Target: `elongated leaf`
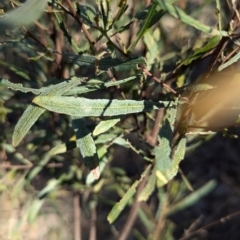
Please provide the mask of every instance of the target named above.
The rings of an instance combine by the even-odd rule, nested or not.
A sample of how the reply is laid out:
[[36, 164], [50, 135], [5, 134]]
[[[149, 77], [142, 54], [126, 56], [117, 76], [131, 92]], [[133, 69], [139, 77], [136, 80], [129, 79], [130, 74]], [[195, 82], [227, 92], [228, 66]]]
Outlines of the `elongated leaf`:
[[122, 199], [117, 203], [114, 206], [108, 215], [107, 219], [111, 225], [116, 219], [119, 215], [124, 209], [127, 204], [131, 199], [135, 193], [136, 191], [136, 189], [139, 184], [143, 179], [145, 177], [151, 166], [152, 165], [149, 165], [142, 174], [140, 179], [134, 182], [133, 184], [124, 195]]
[[193, 61], [203, 56], [204, 54], [205, 53], [212, 49], [220, 42], [221, 38], [221, 36], [217, 35], [218, 36], [214, 36], [209, 39], [208, 38], [207, 44], [200, 48], [197, 48], [192, 55], [185, 60], [183, 62], [181, 65], [188, 65]]
[[177, 7], [172, 5], [168, 0], [157, 0], [157, 1], [162, 8], [163, 9], [173, 16], [180, 19], [182, 22], [187, 24], [205, 33], [210, 33], [214, 35], [227, 36], [228, 36], [228, 33], [223, 31], [219, 31], [216, 29], [214, 29], [196, 20], [187, 14]]
[[169, 215], [175, 213], [180, 210], [182, 210], [193, 205], [197, 202], [203, 197], [205, 196], [210, 192], [217, 186], [217, 182], [215, 180], [211, 180], [203, 186], [197, 190], [193, 192], [187, 196], [182, 200], [172, 206], [171, 207], [168, 212], [167, 214]]
[[102, 121], [96, 126], [93, 132], [93, 136], [95, 136], [100, 135], [100, 134], [105, 132], [111, 128], [112, 127], [116, 125], [120, 120], [120, 118], [116, 118], [118, 119], [113, 119]]
[[52, 180], [48, 181], [48, 184], [38, 193], [38, 197], [41, 198], [42, 198], [47, 194], [57, 189], [59, 186], [61, 182], [60, 179], [50, 179]]
[[76, 88], [72, 89], [64, 94], [65, 95], [70, 95], [81, 94], [90, 92], [95, 91], [97, 90], [106, 88], [119, 85], [133, 80], [136, 79], [136, 76], [134, 76], [124, 79], [112, 82], [101, 83], [92, 85], [83, 86], [79, 87], [74, 87]]
[[77, 4], [77, 12], [79, 15], [83, 23], [89, 26], [92, 26], [94, 24], [95, 20], [97, 14], [94, 8], [90, 5], [85, 5]]
[[37, 199], [33, 201], [32, 205], [28, 208], [27, 219], [27, 220], [29, 223], [33, 223], [36, 219], [37, 215], [38, 215], [39, 211], [44, 203], [45, 199]]
[[175, 103], [175, 107], [167, 109], [162, 126], [159, 133], [159, 145], [155, 146], [154, 151], [156, 158], [156, 174], [158, 178], [158, 182], [157, 183], [159, 187], [160, 187], [166, 184], [172, 177], [172, 161], [171, 157], [172, 149], [172, 143], [174, 124], [176, 116], [177, 106], [177, 99]]
[[148, 179], [146, 186], [144, 187], [142, 191], [139, 195], [138, 197], [138, 201], [147, 201], [152, 193], [153, 193], [154, 190], [156, 185], [156, 166], [155, 166], [151, 174]]
[[210, 90], [216, 88], [216, 87], [209, 84], [203, 83], [199, 83], [201, 84], [193, 84], [186, 87], [186, 90], [188, 90], [192, 92], [197, 92]]
[[171, 179], [178, 173], [179, 165], [180, 161], [182, 161], [185, 155], [186, 149], [186, 142], [187, 142], [185, 137], [183, 138], [181, 138], [177, 146], [172, 158], [172, 167], [171, 176], [170, 174]]
[[[15, 127], [12, 139], [12, 142], [13, 146], [17, 146], [32, 126], [37, 120], [40, 116], [45, 110], [45, 109], [40, 107], [33, 104], [32, 104], [28, 106], [28, 107], [24, 112]], [[66, 81], [62, 83], [52, 86], [49, 87], [44, 90], [40, 96], [44, 95], [47, 96], [61, 95], [65, 92], [70, 90], [71, 88], [80, 84], [80, 80], [73, 80], [71, 81]]]
[[78, 47], [76, 41], [75, 43], [74, 37], [73, 39], [69, 33], [68, 29], [66, 27], [64, 22], [62, 18], [62, 15], [56, 12], [54, 13], [59, 24], [59, 26], [63, 33], [66, 38], [72, 47], [76, 52], [77, 53], [81, 51]]
[[86, 127], [84, 119], [75, 117], [72, 116], [72, 125], [74, 129], [76, 136], [77, 147], [79, 148], [85, 164], [92, 172], [94, 176], [95, 179], [98, 179], [100, 177], [99, 160], [96, 150], [96, 147], [93, 139], [90, 132], [89, 131]]
[[48, 0], [28, 0], [21, 6], [9, 12], [2, 17], [0, 19], [0, 32], [2, 32], [6, 30], [7, 29], [12, 29], [16, 27], [18, 27], [25, 26], [31, 24], [41, 16], [46, 6]]
[[61, 96], [63, 97], [56, 96], [50, 97], [52, 96], [38, 96], [33, 99], [33, 103], [38, 105], [51, 111], [66, 114], [73, 116], [77, 116], [81, 117], [88, 116], [115, 116], [128, 114], [142, 112], [150, 111], [154, 109], [162, 108], [171, 104], [167, 101], [156, 102], [156, 103], [149, 101], [121, 100], [96, 99], [95, 100], [83, 98], [67, 97]]
[[69, 54], [64, 56], [71, 62], [76, 64], [80, 66], [87, 66], [92, 67], [97, 70], [96, 71], [100, 70], [105, 71], [112, 68], [116, 70], [117, 71], [126, 71], [139, 68], [138, 67], [138, 65], [142, 65], [146, 66], [147, 65], [146, 60], [144, 57], [135, 58], [126, 60], [127, 61], [123, 61], [120, 59], [108, 57], [103, 58], [99, 59], [93, 56], [87, 55], [71, 55]]
[[0, 79], [0, 84], [8, 88], [11, 88], [12, 90], [24, 92], [24, 93], [31, 92], [35, 94], [40, 94], [43, 90], [38, 89], [30, 88], [23, 87], [23, 85], [19, 83], [20, 84], [12, 83], [9, 81], [4, 79]]
[[131, 52], [135, 47], [139, 41], [148, 29], [165, 14], [165, 11], [161, 10], [157, 12], [156, 9], [158, 4], [153, 2], [151, 5], [146, 18], [143, 25], [140, 30], [137, 34], [136, 38], [129, 48], [128, 51]]
[[[26, 69], [21, 69], [20, 67], [13, 65], [15, 64], [9, 64], [11, 63], [1, 60], [0, 61], [0, 65], [5, 67], [7, 68], [13, 72], [17, 75], [23, 78], [23, 79], [30, 80], [31, 80], [28, 73], [27, 74]], [[1, 33], [1, 29], [0, 31]]]
[[219, 66], [218, 71], [222, 71], [222, 70], [236, 62], [240, 59], [240, 53], [238, 53], [228, 61], [223, 64]]

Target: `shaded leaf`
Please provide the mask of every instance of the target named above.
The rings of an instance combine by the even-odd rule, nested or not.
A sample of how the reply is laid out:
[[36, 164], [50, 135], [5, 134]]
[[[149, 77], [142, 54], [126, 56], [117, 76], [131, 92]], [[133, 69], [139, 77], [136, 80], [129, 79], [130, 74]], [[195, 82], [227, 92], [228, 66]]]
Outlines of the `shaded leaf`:
[[140, 179], [134, 182], [133, 184], [124, 195], [122, 199], [117, 203], [114, 206], [108, 215], [107, 220], [108, 218], [109, 223], [112, 224], [123, 210], [124, 210], [125, 207], [131, 199], [135, 193], [136, 191], [136, 189], [139, 184], [143, 179], [145, 177], [151, 166], [152, 165], [149, 165], [142, 174]]
[[171, 180], [174, 175], [175, 171], [176, 163], [172, 161], [171, 157], [172, 155], [172, 142], [174, 126], [175, 121], [176, 117], [178, 98], [175, 102], [175, 107], [171, 108], [167, 108], [162, 127], [161, 128], [159, 134], [159, 143], [158, 145], [154, 147], [154, 151], [156, 159], [156, 174], [158, 178], [157, 184], [159, 188], [160, 187], [164, 185], [170, 180]]
[[75, 132], [76, 136], [77, 147], [79, 148], [85, 164], [92, 172], [94, 176], [95, 179], [98, 179], [100, 177], [99, 160], [96, 150], [96, 147], [93, 139], [90, 132], [89, 131], [86, 127], [84, 119], [75, 117], [72, 116], [72, 125]]
[[28, 0], [21, 6], [9, 12], [2, 17], [0, 19], [0, 32], [2, 32], [8, 29], [12, 29], [17, 27], [26, 26], [33, 23], [36, 20], [42, 15], [43, 11], [45, 8], [48, 1], [49, 0], [40, 0], [42, 1], [36, 0]]
[[211, 180], [203, 186], [197, 190], [193, 192], [184, 198], [184, 199], [173, 205], [171, 207], [168, 212], [168, 215], [175, 213], [178, 211], [182, 210], [193, 205], [200, 200], [200, 199], [208, 194], [217, 186], [217, 182], [215, 180]]
[[163, 9], [173, 16], [180, 19], [182, 22], [187, 24], [205, 33], [210, 33], [214, 35], [224, 36], [228, 36], [228, 33], [223, 31], [219, 31], [216, 29], [214, 29], [196, 20], [187, 14], [177, 7], [173, 5], [168, 1], [164, 0], [157, 0], [158, 3], [162, 8]]
[[145, 66], [147, 65], [145, 57], [141, 57], [129, 59], [125, 61], [123, 61], [120, 59], [116, 58], [106, 57], [99, 59], [97, 57], [88, 55], [73, 55], [67, 54], [69, 55], [63, 55], [72, 63], [74, 63], [80, 66], [87, 66], [92, 67], [97, 71], [101, 70], [104, 71], [114, 68], [117, 71], [126, 71], [130, 70], [137, 69], [139, 65], [143, 65]]
[[143, 36], [147, 30], [161, 18], [165, 13], [166, 12], [162, 10], [158, 11], [156, 10], [157, 8], [157, 3], [155, 3], [153, 2], [150, 7], [144, 22], [143, 25], [140, 30], [137, 34], [136, 38], [135, 39], [128, 49], [129, 52], [131, 52], [136, 46], [139, 41]]
[[195, 49], [194, 54], [189, 57], [185, 60], [183, 62], [181, 65], [188, 65], [193, 61], [198, 59], [204, 55], [204, 53], [205, 53], [211, 50], [220, 42], [221, 38], [218, 34], [217, 36], [214, 36], [207, 40], [207, 44], [204, 46], [200, 48]]
[[[65, 93], [64, 95], [70, 95], [81, 94], [90, 92], [110, 87], [115, 86], [126, 83], [135, 79], [136, 79], [136, 76], [134, 76], [124, 79], [111, 82], [101, 82], [97, 84], [84, 86], [76, 87]], [[90, 80], [91, 81], [90, 79], [88, 82], [88, 84]]]

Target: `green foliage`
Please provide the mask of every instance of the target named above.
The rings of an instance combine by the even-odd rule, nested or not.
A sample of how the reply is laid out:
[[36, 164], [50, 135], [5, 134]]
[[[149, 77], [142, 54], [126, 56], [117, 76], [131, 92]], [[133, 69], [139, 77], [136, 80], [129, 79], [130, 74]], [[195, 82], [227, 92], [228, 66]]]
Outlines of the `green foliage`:
[[[221, 71], [239, 60], [239, 53], [225, 61], [218, 49], [232, 37], [225, 29], [207, 25], [196, 19], [173, 1], [155, 0], [148, 6], [144, 6], [144, 2], [128, 7], [128, 1], [89, 1], [87, 5], [74, 1], [39, 1], [29, 0], [20, 7], [10, 11], [0, 18], [1, 38], [0, 50], [7, 59], [0, 61], [3, 70], [0, 82], [0, 121], [4, 122], [9, 112], [16, 121], [1, 137], [1, 144], [7, 154], [11, 154], [21, 166], [29, 167], [20, 190], [29, 187], [34, 179], [43, 177], [48, 166], [48, 181], [28, 206], [27, 218], [32, 224], [37, 218], [46, 201], [54, 198], [54, 194], [63, 189], [88, 198], [90, 203], [83, 207], [94, 212], [98, 204], [105, 204], [112, 209], [106, 218], [113, 226], [128, 205], [133, 213], [136, 204], [136, 214], [145, 228], [145, 232], [135, 230], [135, 235], [140, 239], [163, 239], [163, 232], [152, 232], [161, 220], [169, 240], [173, 237], [174, 226], [168, 216], [193, 205], [213, 190], [218, 184], [213, 180], [189, 194], [188, 188], [193, 189], [187, 177], [182, 174], [182, 178], [175, 178], [179, 171], [179, 166], [190, 148], [189, 144], [192, 140], [189, 134], [202, 132], [201, 126], [212, 131], [212, 121], [221, 110], [239, 107], [239, 100], [225, 97], [221, 106], [214, 106], [217, 111], [201, 112], [201, 102], [207, 97], [212, 100], [221, 85], [221, 80], [211, 80], [216, 68]], [[164, 26], [169, 21], [176, 21], [185, 31], [189, 29], [200, 36], [195, 45], [184, 44], [178, 46], [178, 40], [169, 40]], [[129, 158], [124, 168], [118, 161], [123, 161], [125, 152], [134, 153], [139, 162], [134, 176], [128, 175], [127, 170], [135, 167]], [[199, 62], [204, 62], [206, 56], [211, 56], [211, 63], [206, 65], [204, 74], [196, 72]], [[105, 199], [109, 192], [115, 194], [119, 200], [115, 204], [116, 198]], [[150, 206], [147, 201], [152, 198], [157, 199], [155, 207]], [[12, 54], [16, 54], [16, 60], [6, 57]], [[236, 121], [220, 129], [237, 125]], [[56, 169], [54, 164], [61, 164], [61, 170]], [[12, 138], [12, 147], [9, 143], [10, 134]], [[140, 202], [145, 202], [145, 208], [141, 207]], [[172, 16], [171, 20], [166, 20], [165, 16]], [[174, 39], [179, 37], [173, 32]], [[116, 153], [121, 148], [121, 154]], [[225, 54], [231, 50], [227, 48]]]

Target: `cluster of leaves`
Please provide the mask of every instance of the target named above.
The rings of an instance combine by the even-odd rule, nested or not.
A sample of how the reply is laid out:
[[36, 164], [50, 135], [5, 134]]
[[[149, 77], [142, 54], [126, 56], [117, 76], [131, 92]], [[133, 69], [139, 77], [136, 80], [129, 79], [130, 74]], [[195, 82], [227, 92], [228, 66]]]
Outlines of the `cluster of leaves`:
[[[104, 192], [104, 188], [111, 187], [121, 196], [120, 201], [113, 205], [107, 220], [112, 224], [127, 205], [148, 200], [153, 192], [157, 192], [159, 203], [157, 214], [149, 214], [141, 208], [137, 214], [146, 228], [148, 237], [156, 239], [162, 234], [159, 223], [169, 215], [194, 203], [213, 189], [217, 183], [210, 182], [185, 198], [186, 186], [191, 187], [185, 177], [183, 182], [176, 180], [168, 189], [162, 188], [179, 172], [179, 164], [186, 152], [186, 123], [191, 125], [188, 101], [195, 101], [201, 91], [214, 91], [214, 87], [209, 83], [201, 83], [186, 87], [192, 81], [188, 72], [192, 71], [194, 64], [215, 50], [224, 38], [229, 39], [229, 32], [206, 25], [195, 19], [168, 0], [157, 0], [146, 6], [142, 4], [128, 6], [127, 1], [121, 0], [117, 4], [113, 1], [104, 0], [83, 4], [72, 1], [43, 1], [29, 0], [20, 7], [7, 13], [0, 19], [1, 37], [1, 51], [6, 53], [5, 58], [0, 63], [12, 76], [10, 80], [1, 79], [1, 101], [7, 102], [5, 107], [0, 106], [0, 115], [3, 122], [7, 113], [14, 118], [18, 118], [12, 137], [12, 146], [8, 142], [8, 136], [4, 134], [2, 147], [18, 161], [31, 166], [25, 178], [25, 185], [31, 181], [52, 162], [59, 162], [67, 168], [60, 173], [56, 170], [52, 172], [52, 178], [38, 194], [29, 214], [36, 216], [45, 199], [61, 186], [77, 192], [91, 191], [94, 201], [99, 202], [97, 194]], [[161, 23], [168, 14], [184, 25], [193, 27], [195, 32], [205, 34], [196, 45], [177, 54], [168, 52], [165, 46], [173, 44], [164, 39], [164, 31]], [[128, 176], [123, 168], [112, 167], [110, 163], [117, 145], [136, 153], [145, 164], [135, 181]], [[220, 71], [239, 59], [238, 55], [219, 66]], [[176, 195], [176, 185], [180, 186], [179, 197], [170, 203], [166, 196]], [[127, 139], [129, 135], [139, 138], [141, 148]], [[7, 55], [16, 55], [16, 61], [8, 61]], [[166, 234], [172, 234], [172, 228], [166, 223]], [[23, 99], [28, 101], [31, 96], [31, 102], [26, 109]], [[71, 150], [75, 148], [80, 149], [81, 156]], [[35, 20], [35, 27], [25, 28]], [[141, 240], [141, 232], [137, 231], [136, 235]], [[4, 88], [12, 89], [16, 94], [9, 90], [2, 92]], [[55, 120], [60, 113], [68, 116], [59, 115], [61, 120]], [[157, 226], [157, 231], [153, 234], [151, 230]], [[11, 102], [18, 97], [20, 102]], [[44, 9], [45, 13], [37, 20]], [[68, 150], [71, 154], [65, 155]], [[169, 64], [171, 71], [167, 70]], [[127, 234], [125, 229], [122, 234]]]

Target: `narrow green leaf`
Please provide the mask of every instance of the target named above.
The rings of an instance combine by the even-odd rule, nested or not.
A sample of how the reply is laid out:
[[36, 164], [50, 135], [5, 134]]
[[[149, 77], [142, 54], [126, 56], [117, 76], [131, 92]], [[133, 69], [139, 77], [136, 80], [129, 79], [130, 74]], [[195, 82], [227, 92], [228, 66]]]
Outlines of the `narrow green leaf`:
[[33, 201], [32, 205], [28, 208], [27, 219], [28, 223], [32, 223], [30, 224], [34, 223], [41, 208], [44, 203], [45, 200], [43, 199], [37, 199]]
[[[147, 29], [151, 27], [151, 22], [156, 12], [157, 4], [153, 2], [151, 5], [146, 18], [143, 24], [143, 25], [140, 30], [137, 34], [136, 38], [135, 39], [128, 49], [127, 51], [130, 52], [134, 49], [137, 44], [147, 30]], [[160, 13], [159, 19], [164, 15], [164, 11], [161, 11]]]
[[177, 7], [172, 5], [168, 0], [157, 0], [158, 3], [162, 9], [166, 11], [173, 16], [179, 19], [184, 23], [189, 25], [205, 33], [209, 33], [213, 35], [226, 36], [228, 36], [228, 33], [224, 31], [219, 31], [216, 29], [214, 29], [196, 20], [187, 14]]
[[[26, 109], [16, 125], [14, 131], [12, 139], [12, 142], [13, 146], [17, 146], [32, 126], [37, 120], [40, 116], [45, 110], [45, 109], [40, 107], [33, 104], [31, 104]], [[66, 81], [56, 85], [48, 87], [42, 92], [40, 96], [45, 95], [43, 96], [48, 96], [61, 95], [66, 92], [70, 90], [72, 87], [76, 86], [82, 82], [79, 80], [73, 80], [71, 81]]]
[[38, 105], [51, 111], [69, 115], [82, 117], [87, 116], [115, 116], [129, 114], [134, 113], [152, 111], [150, 110], [162, 108], [171, 104], [167, 101], [156, 102], [156, 103], [149, 101], [122, 100], [95, 99], [78, 98], [72, 97], [56, 96], [50, 97], [52, 96], [38, 96], [33, 99], [33, 103]]
[[178, 173], [179, 165], [180, 161], [183, 160], [184, 156], [185, 156], [186, 148], [186, 143], [187, 141], [185, 137], [184, 137], [182, 138], [181, 138], [177, 146], [172, 158], [172, 168], [171, 175], [171, 179]]
[[76, 52], [76, 53], [80, 52], [80, 50], [77, 45], [77, 44], [74, 40], [74, 38], [72, 38], [68, 31], [68, 29], [66, 27], [62, 18], [62, 15], [56, 12], [54, 12], [54, 13], [59, 24], [59, 26], [63, 33], [66, 38], [72, 47]]
[[77, 145], [78, 149], [79, 148], [85, 164], [90, 170], [94, 170], [92, 172], [93, 174], [95, 179], [97, 179], [100, 177], [99, 160], [96, 150], [96, 147], [93, 139], [90, 132], [89, 131], [86, 127], [84, 119], [72, 116], [72, 125], [76, 135], [77, 141], [76, 139]]
[[29, 88], [23, 87], [23, 85], [19, 83], [18, 84], [14, 83], [12, 83], [9, 81], [4, 79], [0, 79], [0, 84], [8, 88], [10, 88], [15, 91], [20, 91], [25, 93], [30, 92], [34, 93], [35, 94], [39, 94], [44, 90], [39, 89]]
[[49, 156], [53, 156], [55, 155], [64, 153], [72, 149], [76, 148], [76, 141], [68, 141], [70, 142], [60, 144], [54, 147], [47, 153]]
[[177, 212], [193, 205], [200, 200], [200, 199], [208, 194], [217, 186], [217, 182], [215, 180], [211, 180], [203, 186], [197, 190], [193, 192], [184, 198], [184, 199], [173, 205], [172, 205], [167, 214], [169, 215]]
[[240, 53], [238, 53], [228, 61], [218, 67], [218, 71], [222, 71], [222, 70], [236, 62], [240, 59]]
[[64, 153], [72, 149], [76, 148], [76, 142], [74, 141], [69, 141], [69, 142], [61, 144], [58, 145], [53, 148], [47, 152], [44, 156], [40, 161], [37, 166], [34, 166], [32, 170], [29, 173], [26, 178], [29, 182], [30, 181], [47, 165], [50, 160], [52, 156], [59, 154]]
[[188, 65], [193, 61], [197, 59], [198, 59], [204, 55], [204, 53], [205, 53], [212, 49], [220, 42], [221, 38], [221, 36], [217, 35], [215, 36], [214, 36], [207, 40], [206, 46], [205, 44], [203, 47], [199, 48], [196, 49], [192, 55], [185, 60], [183, 61], [181, 65]]
[[100, 144], [104, 143], [105, 144], [111, 141], [117, 137], [119, 135], [116, 133], [106, 133], [108, 134], [103, 134], [99, 135], [95, 141], [95, 144]]
[[77, 12], [81, 19], [83, 23], [89, 26], [92, 26], [94, 24], [95, 20], [97, 14], [94, 8], [90, 5], [86, 5], [86, 4], [84, 5], [77, 3]]
[[[93, 91], [110, 87], [115, 86], [126, 83], [135, 79], [136, 79], [136, 76], [134, 76], [124, 79], [112, 82], [108, 82], [104, 83], [102, 82], [98, 84], [84, 86], [78, 87], [74, 87], [76, 88], [72, 89], [64, 94], [65, 95], [73, 95], [87, 93]], [[91, 81], [90, 79], [89, 81]]]
[[117, 124], [120, 120], [120, 118], [115, 118], [117, 119], [113, 119], [102, 121], [96, 126], [93, 132], [93, 136], [95, 136], [100, 135], [100, 134], [105, 132]]
[[209, 84], [203, 83], [199, 83], [201, 84], [193, 84], [186, 87], [186, 90], [188, 90], [192, 92], [197, 92], [210, 90], [216, 88], [216, 87]]
[[50, 179], [52, 180], [48, 181], [48, 183], [38, 194], [38, 198], [43, 198], [44, 196], [57, 189], [57, 188], [60, 184], [62, 182], [58, 179]]
[[76, 64], [80, 66], [87, 66], [92, 67], [97, 71], [99, 70], [104, 71], [108, 70], [112, 68], [116, 70], [117, 71], [127, 71], [135, 69], [138, 69], [138, 65], [142, 65], [146, 66], [147, 64], [146, 59], [143, 57], [134, 58], [123, 61], [120, 59], [116, 58], [106, 57], [99, 59], [93, 56], [87, 55], [74, 55], [66, 54], [68, 55], [64, 55], [70, 62]]
[[149, 165], [142, 174], [140, 179], [134, 182], [133, 184], [124, 195], [122, 199], [117, 203], [114, 206], [108, 215], [107, 219], [111, 225], [116, 219], [122, 211], [123, 211], [127, 204], [131, 199], [135, 193], [136, 191], [136, 189], [139, 184], [143, 179], [145, 177], [151, 166], [152, 165]]
[[[26, 80], [31, 80], [28, 73], [24, 71], [26, 71], [26, 69], [22, 69], [19, 67], [2, 60], [0, 60], [0, 65], [5, 67], [7, 68], [13, 72], [17, 75], [21, 77]], [[1, 29], [0, 31], [1, 33]]]
[[9, 12], [2, 17], [0, 19], [0, 31], [2, 32], [6, 30], [7, 29], [12, 29], [17, 27], [26, 26], [33, 23], [36, 20], [42, 15], [43, 11], [45, 8], [48, 0], [40, 0], [42, 1], [36, 0], [28, 0], [21, 6]]
[[172, 177], [172, 161], [171, 157], [172, 149], [172, 142], [174, 126], [176, 116], [177, 108], [177, 101], [179, 100], [176, 100], [175, 105], [175, 107], [171, 108], [167, 108], [162, 127], [161, 128], [159, 134], [159, 145], [158, 145], [154, 147], [154, 151], [156, 159], [156, 174], [158, 178], [158, 180], [157, 185], [160, 187], [166, 184]]
[[138, 197], [138, 201], [147, 201], [152, 193], [153, 193], [154, 190], [156, 185], [156, 168], [155, 166], [150, 176], [149, 177], [147, 182], [146, 185], [141, 192]]

